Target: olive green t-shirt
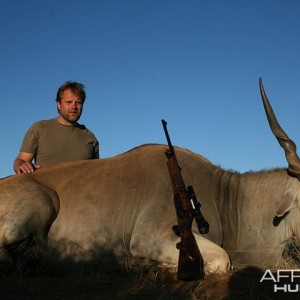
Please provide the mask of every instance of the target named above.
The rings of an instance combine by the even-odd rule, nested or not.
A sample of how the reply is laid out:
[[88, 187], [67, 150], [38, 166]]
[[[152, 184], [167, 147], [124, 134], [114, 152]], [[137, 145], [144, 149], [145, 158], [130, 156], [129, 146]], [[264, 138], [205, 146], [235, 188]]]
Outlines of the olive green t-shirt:
[[50, 119], [36, 122], [30, 127], [25, 135], [20, 151], [30, 153], [34, 155], [35, 163], [43, 167], [62, 162], [99, 158], [99, 144], [94, 134], [83, 125], [73, 126], [67, 126], [62, 124], [56, 119]]

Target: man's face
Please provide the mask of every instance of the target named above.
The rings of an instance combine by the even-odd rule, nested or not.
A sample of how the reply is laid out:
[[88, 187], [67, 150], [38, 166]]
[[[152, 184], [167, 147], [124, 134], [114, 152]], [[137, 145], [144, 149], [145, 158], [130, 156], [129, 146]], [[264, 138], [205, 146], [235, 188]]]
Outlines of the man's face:
[[83, 105], [82, 101], [79, 96], [75, 95], [71, 90], [65, 90], [62, 94], [62, 98], [60, 102], [57, 102], [57, 108], [60, 114], [59, 119], [63, 124], [68, 125], [72, 125], [76, 123], [79, 119], [81, 115], [83, 109]]

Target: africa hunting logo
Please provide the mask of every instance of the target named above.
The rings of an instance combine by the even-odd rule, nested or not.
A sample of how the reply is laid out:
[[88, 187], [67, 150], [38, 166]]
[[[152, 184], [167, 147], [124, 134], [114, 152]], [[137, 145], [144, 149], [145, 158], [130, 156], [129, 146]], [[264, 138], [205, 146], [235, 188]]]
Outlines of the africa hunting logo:
[[261, 279], [260, 280], [261, 284], [263, 282], [273, 283], [273, 291], [276, 293], [300, 293], [300, 271], [299, 269], [291, 270], [285, 269], [281, 269], [274, 272], [270, 270], [266, 270]]

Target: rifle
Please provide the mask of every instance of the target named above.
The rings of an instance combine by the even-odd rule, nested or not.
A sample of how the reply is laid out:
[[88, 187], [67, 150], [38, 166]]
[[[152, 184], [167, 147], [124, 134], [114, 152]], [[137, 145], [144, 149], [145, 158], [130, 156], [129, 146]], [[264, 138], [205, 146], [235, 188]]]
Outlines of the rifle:
[[190, 281], [204, 278], [203, 263], [203, 259], [192, 231], [192, 223], [195, 218], [200, 234], [206, 234], [209, 230], [209, 226], [202, 214], [200, 209], [201, 205], [197, 200], [193, 187], [191, 186], [186, 187], [183, 179], [181, 175], [181, 169], [178, 163], [173, 145], [172, 145], [167, 128], [167, 122], [162, 118], [162, 123], [168, 144], [169, 148], [164, 152], [168, 160], [167, 165], [172, 183], [174, 195], [174, 202], [178, 225], [174, 225], [172, 228], [174, 233], [181, 238], [180, 242], [176, 244], [176, 248], [179, 249], [179, 256], [177, 274], [177, 279], [186, 281]]

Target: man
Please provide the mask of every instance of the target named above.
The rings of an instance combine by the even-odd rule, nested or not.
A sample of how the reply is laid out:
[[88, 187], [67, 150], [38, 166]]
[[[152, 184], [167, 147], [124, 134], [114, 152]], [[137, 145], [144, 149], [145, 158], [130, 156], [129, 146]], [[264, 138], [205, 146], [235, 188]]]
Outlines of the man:
[[46, 120], [36, 122], [30, 127], [25, 135], [19, 154], [15, 160], [13, 167], [15, 172], [19, 174], [24, 173], [30, 173], [40, 168], [52, 165], [57, 163], [69, 161], [89, 159], [95, 159], [99, 158], [99, 144], [93, 133], [84, 126], [77, 122], [80, 118], [85, 100], [86, 96], [84, 84], [68, 81], [58, 89], [56, 99], [57, 109], [59, 114], [57, 118]]

